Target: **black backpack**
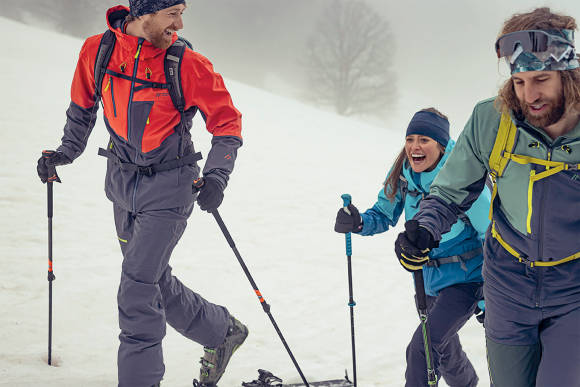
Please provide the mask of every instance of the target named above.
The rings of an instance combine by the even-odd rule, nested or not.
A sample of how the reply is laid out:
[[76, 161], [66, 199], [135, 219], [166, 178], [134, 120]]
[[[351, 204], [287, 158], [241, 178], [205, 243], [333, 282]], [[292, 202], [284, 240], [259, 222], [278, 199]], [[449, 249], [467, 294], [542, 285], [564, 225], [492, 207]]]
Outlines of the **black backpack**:
[[[134, 79], [135, 83], [140, 83], [134, 90], [139, 90], [148, 87], [162, 89], [167, 89], [173, 104], [181, 116], [181, 137], [185, 134], [186, 129], [185, 118], [185, 100], [183, 94], [180, 76], [181, 61], [187, 45], [192, 50], [191, 44], [186, 39], [179, 37], [166, 51], [164, 62], [164, 69], [167, 83], [152, 82], [140, 79]], [[113, 160], [124, 169], [133, 171], [150, 176], [154, 173], [168, 170], [194, 163], [202, 158], [201, 153], [197, 152], [192, 148], [190, 153], [184, 156], [183, 151], [184, 142], [180, 140], [179, 158], [164, 163], [151, 165], [144, 167], [121, 160], [112, 149], [112, 140], [110, 140], [109, 148], [105, 149], [100, 148], [98, 154]], [[101, 91], [103, 79], [105, 74], [126, 79], [133, 79], [123, 74], [107, 69], [116, 41], [116, 37], [114, 32], [107, 30], [102, 37], [97, 54], [94, 71], [97, 101], [101, 100]], [[192, 118], [197, 111], [197, 107], [193, 107]]]
[[[164, 62], [164, 69], [167, 83], [150, 82], [145, 80], [134, 80], [142, 85], [137, 88], [153, 87], [151, 88], [167, 89], [175, 108], [179, 111], [182, 116], [182, 123], [185, 106], [185, 102], [182, 91], [180, 75], [181, 62], [186, 46], [192, 49], [192, 46], [185, 38], [179, 37], [166, 51]], [[126, 75], [107, 69], [108, 64], [116, 42], [116, 37], [114, 32], [107, 30], [102, 37], [97, 54], [94, 70], [94, 75], [97, 97], [101, 99], [101, 90], [103, 79], [105, 74], [109, 74], [118, 77], [127, 78]]]

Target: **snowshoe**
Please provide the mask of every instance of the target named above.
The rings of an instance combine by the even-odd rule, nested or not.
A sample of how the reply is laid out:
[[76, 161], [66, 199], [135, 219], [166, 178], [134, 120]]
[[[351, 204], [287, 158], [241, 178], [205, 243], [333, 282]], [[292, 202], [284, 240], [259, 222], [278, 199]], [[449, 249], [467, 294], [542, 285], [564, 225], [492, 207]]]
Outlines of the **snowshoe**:
[[259, 375], [258, 379], [251, 382], [243, 383], [242, 384], [243, 387], [267, 387], [271, 386], [278, 387], [282, 387], [282, 379], [275, 376], [270, 372], [262, 369], [258, 369]]
[[[275, 376], [270, 372], [265, 370], [259, 369], [259, 378], [251, 382], [242, 383], [242, 387], [303, 387], [306, 385], [302, 383], [283, 384], [281, 379]], [[345, 375], [345, 379], [326, 380], [328, 381], [309, 382], [308, 384], [311, 386], [322, 387], [354, 387], [353, 383], [348, 379], [348, 375]]]

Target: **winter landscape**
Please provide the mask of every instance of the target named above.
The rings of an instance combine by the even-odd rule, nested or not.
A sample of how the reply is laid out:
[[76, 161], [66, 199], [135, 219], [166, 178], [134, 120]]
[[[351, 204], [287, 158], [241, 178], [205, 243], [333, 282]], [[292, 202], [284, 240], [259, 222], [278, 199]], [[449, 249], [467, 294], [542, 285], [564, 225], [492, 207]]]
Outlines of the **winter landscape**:
[[[82, 40], [0, 18], [0, 32], [6, 37], [0, 61], [0, 79], [4, 87], [0, 102], [1, 171], [0, 176], [0, 241], [2, 273], [0, 284], [0, 386], [97, 387], [116, 385], [117, 317], [116, 296], [122, 258], [113, 224], [112, 205], [103, 194], [105, 160], [95, 153], [108, 139], [100, 114], [85, 153], [72, 165], [58, 168], [63, 184], [55, 184], [53, 231], [54, 248], [53, 367], [47, 365], [48, 304], [46, 187], [40, 183], [34, 169], [41, 150], [58, 146], [69, 100], [69, 88]], [[237, 108], [243, 113], [243, 143], [220, 213], [308, 381], [342, 378], [346, 368], [352, 376], [347, 273], [344, 238], [332, 230], [342, 193], [350, 193], [361, 211], [372, 206], [390, 165], [402, 147], [403, 131], [413, 111], [433, 105], [449, 112], [453, 134], [456, 138], [476, 101], [493, 95], [499, 76], [492, 52], [482, 51], [488, 73], [454, 96], [447, 89], [444, 106], [437, 105], [436, 93], [417, 90], [401, 90], [398, 109], [386, 127], [344, 117], [228, 79], [227, 74], [223, 74]], [[299, 376], [213, 217], [195, 208], [186, 231], [171, 260], [174, 275], [209, 300], [223, 305], [250, 328], [250, 337], [234, 356], [219, 386], [234, 387], [258, 377], [257, 368], [268, 369], [288, 383], [301, 381]], [[358, 385], [364, 387], [404, 385], [405, 348], [419, 321], [414, 305], [412, 277], [397, 264], [392, 245], [402, 227], [400, 223], [393, 231], [370, 238], [353, 236], [353, 269]], [[166, 372], [162, 386], [186, 387], [197, 376], [202, 348], [169, 328], [164, 343]], [[488, 385], [483, 328], [473, 317], [460, 332], [461, 340], [479, 375], [481, 385]], [[197, 150], [207, 155], [211, 138], [200, 117], [196, 117], [192, 133]], [[458, 65], [454, 82], [464, 82], [469, 69]]]

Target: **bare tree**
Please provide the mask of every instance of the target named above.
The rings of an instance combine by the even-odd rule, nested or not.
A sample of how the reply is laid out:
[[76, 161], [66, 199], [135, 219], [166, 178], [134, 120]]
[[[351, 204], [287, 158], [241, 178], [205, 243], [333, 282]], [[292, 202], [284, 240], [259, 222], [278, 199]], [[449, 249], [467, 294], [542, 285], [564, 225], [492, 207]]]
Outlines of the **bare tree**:
[[309, 80], [309, 96], [317, 103], [334, 106], [337, 112], [342, 115], [349, 115], [361, 113], [380, 114], [388, 111], [395, 94], [394, 76], [390, 69], [391, 59], [394, 55], [395, 46], [387, 22], [363, 1], [357, 0], [334, 0], [331, 6], [325, 10], [309, 41], [306, 61]]

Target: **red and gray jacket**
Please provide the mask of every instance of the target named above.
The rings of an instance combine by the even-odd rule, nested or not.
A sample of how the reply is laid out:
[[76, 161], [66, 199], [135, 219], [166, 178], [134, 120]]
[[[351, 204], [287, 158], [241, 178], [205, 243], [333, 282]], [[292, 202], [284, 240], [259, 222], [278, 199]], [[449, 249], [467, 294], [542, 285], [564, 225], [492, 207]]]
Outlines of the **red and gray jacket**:
[[[207, 130], [213, 135], [211, 147], [202, 174], [215, 178], [225, 187], [234, 166], [238, 148], [242, 145], [241, 130], [241, 114], [234, 106], [221, 76], [213, 70], [212, 64], [203, 56], [187, 48], [182, 59], [180, 73], [181, 86], [185, 102], [185, 111], [183, 117], [175, 107], [167, 90], [147, 86], [166, 83], [164, 66], [165, 50], [157, 48], [144, 39], [125, 34], [122, 29], [124, 19], [129, 11], [125, 6], [115, 6], [107, 12], [108, 28], [116, 34], [116, 43], [106, 69], [118, 75], [105, 74], [99, 94], [95, 88], [94, 69], [102, 34], [90, 37], [85, 41], [80, 53], [71, 89], [71, 100], [61, 145], [58, 149], [74, 160], [83, 152], [96, 119], [100, 94], [104, 112], [104, 121], [111, 138], [107, 150], [117, 156], [108, 160], [105, 190], [108, 198], [131, 212], [184, 206], [193, 202], [192, 183], [199, 175], [199, 168], [196, 163], [148, 174], [147, 167], [168, 163], [194, 153], [190, 132], [193, 116], [199, 110], [205, 121]], [[122, 167], [132, 165], [142, 170]], [[173, 42], [178, 39], [174, 33]]]

